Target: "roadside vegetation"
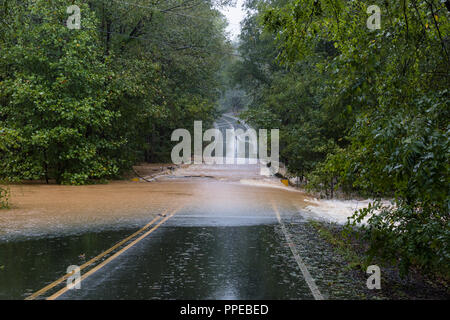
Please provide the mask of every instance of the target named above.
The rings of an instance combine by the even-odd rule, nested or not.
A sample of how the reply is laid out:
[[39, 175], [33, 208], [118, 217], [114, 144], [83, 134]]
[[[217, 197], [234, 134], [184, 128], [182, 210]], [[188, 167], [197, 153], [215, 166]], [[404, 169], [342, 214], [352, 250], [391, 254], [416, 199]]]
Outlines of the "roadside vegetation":
[[8, 187], [6, 186], [0, 185], [0, 209], [4, 209], [9, 208], [9, 198], [10, 192]]
[[[280, 156], [294, 175], [300, 177], [307, 189], [323, 191], [329, 197], [337, 190], [377, 199], [384, 197], [393, 199], [393, 205], [383, 207], [378, 201], [368, 208], [355, 213], [349, 223], [350, 229], [367, 217], [367, 224], [357, 227], [369, 244], [366, 254], [370, 262], [374, 257], [398, 264], [404, 274], [413, 266], [449, 276], [450, 257], [449, 136], [449, 31], [449, 1], [430, 0], [380, 1], [270, 0], [253, 0], [246, 3], [249, 14], [243, 25], [239, 50], [242, 59], [237, 60], [233, 68], [235, 82], [253, 99], [242, 116], [257, 128], [280, 128]], [[369, 30], [366, 25], [369, 15], [366, 11], [369, 5], [378, 5], [381, 10], [381, 29]]]
[[356, 283], [364, 283], [368, 280], [366, 271], [369, 265], [375, 264], [381, 267], [381, 286], [382, 290], [369, 290], [364, 285], [364, 299], [392, 299], [397, 300], [434, 299], [443, 300], [447, 299], [450, 295], [449, 279], [442, 274], [438, 273], [426, 273], [420, 268], [416, 266], [412, 266], [407, 274], [403, 273], [395, 264], [384, 261], [380, 261], [379, 257], [369, 258], [366, 253], [368, 242], [362, 237], [359, 230], [346, 231], [342, 225], [311, 220], [308, 225], [312, 227], [317, 233], [319, 237], [331, 246], [331, 250], [339, 255], [345, 263], [342, 266], [342, 272], [348, 277], [356, 280]]

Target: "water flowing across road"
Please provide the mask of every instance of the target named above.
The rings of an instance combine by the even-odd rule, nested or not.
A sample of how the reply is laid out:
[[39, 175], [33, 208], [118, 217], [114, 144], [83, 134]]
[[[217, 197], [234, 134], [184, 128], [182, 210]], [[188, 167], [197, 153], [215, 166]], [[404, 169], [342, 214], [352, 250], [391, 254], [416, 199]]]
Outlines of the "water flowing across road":
[[[23, 237], [18, 240], [3, 240], [0, 244], [0, 298], [67, 299], [311, 299], [334, 298], [328, 283], [349, 283], [341, 278], [336, 266], [342, 262], [328, 250], [308, 226], [306, 208], [311, 205], [304, 193], [282, 185], [278, 178], [261, 176], [259, 164], [231, 165], [212, 165], [200, 164], [181, 168], [146, 185], [151, 204], [145, 212], [128, 215], [116, 213], [103, 217], [94, 229], [86, 223], [81, 226], [72, 221], [58, 231], [50, 228], [38, 237]], [[81, 289], [66, 290], [66, 270], [69, 265], [81, 266]], [[247, 127], [232, 117], [224, 116], [215, 123], [219, 129]], [[339, 291], [338, 298], [357, 298], [353, 289]], [[77, 221], [86, 221], [80, 214]]]

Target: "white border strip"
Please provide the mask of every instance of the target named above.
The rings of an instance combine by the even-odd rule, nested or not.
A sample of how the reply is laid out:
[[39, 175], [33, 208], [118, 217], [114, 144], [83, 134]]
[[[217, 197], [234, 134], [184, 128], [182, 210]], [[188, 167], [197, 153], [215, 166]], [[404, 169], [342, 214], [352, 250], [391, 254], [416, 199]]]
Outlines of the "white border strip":
[[286, 240], [297, 263], [308, 285], [311, 292], [316, 300], [325, 300], [321, 293], [315, 282], [303, 261], [299, 255], [292, 241], [289, 233], [281, 219], [278, 209], [275, 203], [272, 200], [272, 205], [277, 217], [277, 219], [285, 236]]

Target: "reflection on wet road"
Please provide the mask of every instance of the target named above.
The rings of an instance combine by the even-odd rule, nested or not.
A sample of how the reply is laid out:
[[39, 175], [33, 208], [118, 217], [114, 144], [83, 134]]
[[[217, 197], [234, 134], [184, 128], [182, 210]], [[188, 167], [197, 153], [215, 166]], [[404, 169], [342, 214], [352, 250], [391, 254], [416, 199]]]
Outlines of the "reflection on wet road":
[[[166, 209], [182, 206], [180, 210], [149, 235], [144, 237], [109, 261], [113, 251], [82, 272], [83, 275], [100, 262], [108, 262], [84, 279], [79, 290], [70, 290], [54, 296], [60, 299], [314, 299], [313, 295], [291, 250], [292, 243], [287, 243], [285, 234], [289, 228], [280, 226], [272, 204], [277, 203], [282, 220], [291, 227], [305, 225], [305, 221], [298, 209], [305, 206], [303, 193], [283, 187], [277, 178], [259, 176], [259, 165], [225, 165], [219, 166], [193, 165], [187, 168], [181, 168], [153, 183], [145, 185], [150, 200], [146, 210], [135, 214], [123, 214], [119, 220], [117, 211], [111, 218], [103, 215], [94, 229], [70, 222], [66, 224], [61, 223], [60, 232], [51, 228], [51, 219], [46, 230], [37, 237], [22, 236], [16, 240], [9, 238], [0, 242], [0, 299], [23, 299], [64, 275], [69, 265], [81, 265], [136, 231]], [[47, 297], [65, 286], [64, 280], [59, 286], [45, 292], [39, 298]], [[313, 276], [317, 277], [321, 273], [314, 261], [315, 252], [308, 264], [315, 266]], [[223, 119], [222, 123], [231, 123], [232, 118]], [[76, 221], [77, 217], [73, 216], [71, 221]]]
[[[311, 293], [285, 241], [272, 208], [263, 202], [252, 205], [245, 199], [235, 198], [214, 198], [186, 206], [154, 232], [82, 282], [81, 290], [71, 290], [57, 297], [63, 299], [313, 299]], [[23, 298], [63, 275], [69, 265], [80, 265], [120, 240], [133, 233], [136, 229], [96, 232], [75, 236], [68, 236], [4, 243], [0, 244], [0, 259], [7, 262], [6, 268], [0, 272], [0, 299]], [[291, 222], [295, 217], [293, 210], [288, 215]], [[47, 297], [55, 291], [50, 291], [39, 298]], [[208, 183], [211, 191], [213, 185], [217, 183]], [[223, 203], [228, 199], [228, 206]]]
[[143, 241], [136, 247], [110, 264], [101, 272], [95, 274], [83, 282], [82, 289], [69, 291], [60, 298], [64, 299], [192, 299], [288, 299], [311, 298], [308, 288], [302, 279], [291, 258], [287, 247], [283, 247], [278, 234], [274, 232], [275, 225], [258, 225], [257, 226], [223, 227], [164, 227], [151, 237]]
[[57, 279], [65, 274], [68, 266], [73, 265], [81, 265], [88, 258], [96, 255], [136, 230], [126, 228], [119, 231], [97, 232], [87, 232], [80, 235], [46, 237], [38, 239], [0, 242], [0, 263], [3, 267], [0, 271], [0, 299], [24, 299], [32, 293]]

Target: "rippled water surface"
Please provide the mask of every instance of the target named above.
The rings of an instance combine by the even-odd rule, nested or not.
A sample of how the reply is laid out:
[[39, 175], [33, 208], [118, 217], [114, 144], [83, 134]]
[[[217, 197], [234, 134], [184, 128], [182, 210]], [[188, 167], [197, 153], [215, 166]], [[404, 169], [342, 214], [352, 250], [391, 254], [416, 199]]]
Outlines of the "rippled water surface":
[[[175, 215], [149, 235], [83, 281], [81, 290], [71, 290], [60, 296], [61, 299], [313, 299], [311, 293], [289, 247], [294, 244], [310, 269], [325, 297], [354, 298], [359, 296], [354, 292], [355, 285], [338, 269], [343, 264], [307, 225], [307, 218], [311, 216], [311, 207], [318, 204], [305, 201], [306, 195], [294, 189], [283, 186], [278, 178], [261, 176], [259, 165], [242, 165], [196, 165], [180, 168], [160, 177], [152, 183], [119, 182], [106, 185], [74, 187], [33, 185], [12, 186], [13, 209], [0, 214], [0, 299], [22, 299], [64, 275], [69, 265], [81, 265], [134, 232], [156, 217], [177, 211]], [[287, 243], [276, 216], [277, 211], [291, 234], [292, 243]], [[232, 125], [230, 118], [222, 121], [222, 129]], [[48, 291], [41, 299], [55, 292]]]

